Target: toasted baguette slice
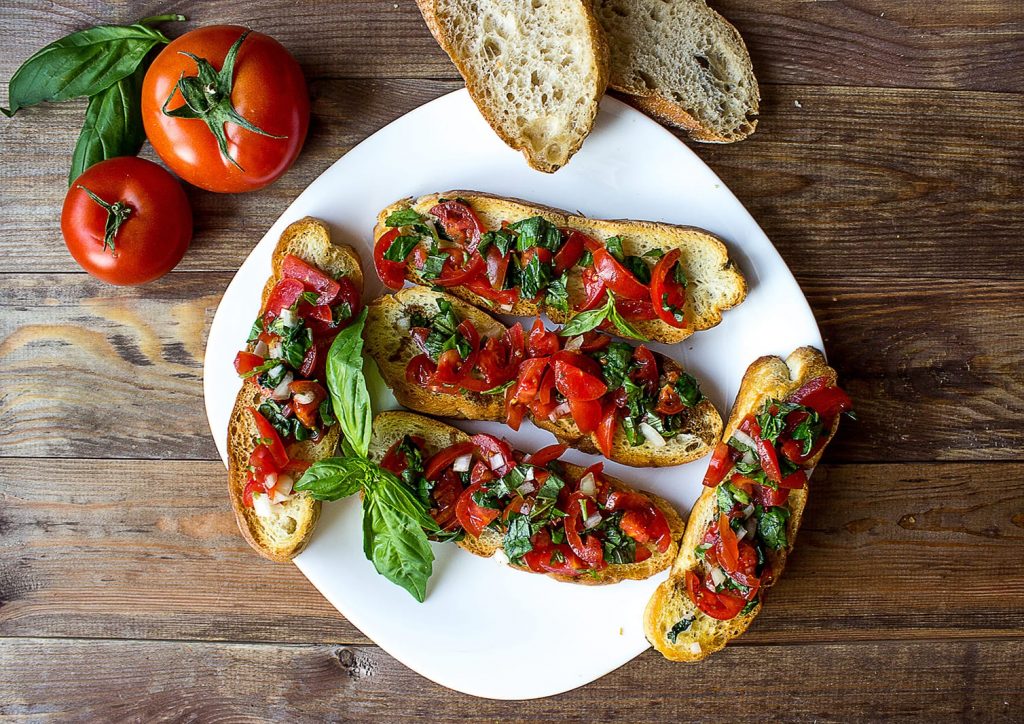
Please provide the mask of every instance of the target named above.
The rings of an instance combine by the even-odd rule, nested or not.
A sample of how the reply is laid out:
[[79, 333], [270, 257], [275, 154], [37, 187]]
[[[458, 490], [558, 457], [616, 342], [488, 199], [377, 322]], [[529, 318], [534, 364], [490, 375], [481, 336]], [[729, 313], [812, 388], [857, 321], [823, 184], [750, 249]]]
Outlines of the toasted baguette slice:
[[[399, 402], [410, 409], [429, 414], [475, 420], [505, 421], [504, 395], [486, 395], [464, 391], [460, 396], [430, 392], [406, 381], [405, 372], [408, 362], [420, 352], [409, 333], [408, 319], [415, 310], [430, 316], [437, 312], [437, 299], [446, 299], [460, 318], [471, 320], [482, 337], [503, 334], [505, 326], [484, 312], [463, 301], [444, 293], [417, 286], [405, 288], [393, 295], [386, 295], [370, 303], [366, 325], [366, 350], [377, 364], [385, 381], [392, 389]], [[708, 453], [721, 437], [722, 417], [706, 398], [688, 411], [684, 431], [668, 440], [666, 445], [657, 448], [648, 442], [632, 447], [621, 429], [616, 432], [611, 459], [630, 466], [673, 466], [694, 460]], [[570, 417], [554, 422], [546, 419], [533, 421], [538, 426], [553, 433], [561, 442], [584, 452], [599, 453], [595, 435], [582, 433]], [[665, 365], [675, 365], [674, 361], [666, 359]]]
[[[390, 447], [405, 435], [420, 436], [425, 440], [427, 451], [432, 453], [456, 443], [469, 440], [469, 435], [456, 428], [430, 418], [403, 411], [379, 413], [374, 421], [369, 456], [372, 461], [380, 462]], [[651, 557], [644, 561], [630, 564], [612, 564], [602, 571], [578, 577], [549, 573], [550, 577], [563, 581], [590, 585], [615, 583], [624, 580], [639, 580], [648, 578], [670, 566], [678, 551], [678, 539], [682, 536], [685, 522], [667, 501], [649, 492], [639, 491], [644, 493], [664, 514], [672, 534], [672, 542], [663, 554], [653, 550]], [[488, 529], [478, 538], [467, 534], [457, 545], [480, 557], [491, 557], [502, 549], [502, 539], [497, 532]], [[618, 479], [605, 475], [613, 490], [630, 491], [635, 490]], [[566, 473], [576, 477], [582, 476], [586, 469], [563, 462]], [[528, 571], [527, 567], [514, 565], [510, 561], [509, 566]]]
[[747, 49], [738, 30], [701, 0], [594, 0], [594, 11], [606, 34], [611, 52], [610, 87], [622, 93], [626, 101], [661, 120], [685, 129], [693, 140], [705, 142], [734, 142], [747, 137], [755, 131], [759, 109], [759, 90]]
[[416, 0], [431, 32], [464, 78], [469, 92], [481, 113], [506, 145], [523, 152], [531, 167], [550, 174], [566, 164], [590, 132], [608, 81], [608, 52], [603, 33], [588, 6], [588, 0], [534, 0], [530, 3], [519, 0]]
[[[660, 585], [646, 607], [644, 615], [645, 634], [654, 647], [672, 661], [697, 661], [722, 648], [731, 640], [745, 631], [760, 611], [760, 603], [750, 612], [727, 621], [716, 620], [700, 612], [688, 595], [685, 584], [685, 572], [699, 567], [694, 550], [700, 543], [707, 528], [716, 517], [716, 489], [705, 487], [691, 512], [679, 555], [673, 565], [669, 579]], [[784, 362], [780, 357], [768, 356], [757, 359], [746, 371], [725, 431], [724, 439], [728, 439], [747, 415], [759, 412], [767, 398], [783, 399], [812, 379], [825, 377], [835, 385], [836, 373], [826, 362], [821, 352], [810, 346], [796, 349]], [[807, 499], [807, 487], [790, 492], [788, 502], [791, 513], [787, 527], [788, 549], [769, 553], [769, 562], [778, 581], [795, 540]], [[690, 628], [677, 636], [674, 643], [668, 639], [669, 632], [683, 617], [694, 617]], [[825, 446], [807, 464], [809, 468], [816, 465]], [[830, 441], [838, 425], [838, 418], [828, 434]]]
[[[264, 557], [277, 561], [287, 561], [299, 553], [307, 544], [320, 513], [320, 502], [300, 493], [289, 500], [274, 506], [272, 518], [261, 518], [243, 503], [243, 493], [248, 475], [248, 459], [260, 436], [248, 407], [258, 407], [263, 397], [256, 382], [248, 379], [239, 392], [230, 418], [228, 430], [228, 479], [231, 502], [240, 531], [249, 544]], [[281, 266], [285, 255], [292, 254], [334, 276], [347, 276], [358, 288], [362, 289], [362, 274], [358, 255], [350, 246], [332, 244], [327, 226], [319, 220], [307, 217], [290, 225], [283, 233], [272, 258], [272, 274], [264, 288], [260, 310], [265, 309], [270, 293], [281, 278]], [[335, 425], [329, 429], [318, 443], [307, 441], [293, 443], [288, 450], [291, 459], [313, 462], [333, 455], [340, 439], [339, 427]], [[246, 330], [239, 330], [239, 344], [244, 342]]]
[[[540, 215], [559, 227], [576, 229], [601, 241], [616, 235], [621, 235], [625, 254], [640, 256], [651, 250], [667, 251], [675, 248], [681, 249], [680, 261], [689, 281], [686, 293], [685, 318], [686, 328], [679, 329], [656, 319], [635, 322], [634, 326], [648, 339], [669, 344], [681, 341], [697, 331], [713, 327], [721, 322], [722, 312], [742, 303], [747, 291], [746, 281], [729, 257], [726, 245], [717, 237], [699, 228], [645, 221], [618, 221], [596, 220], [552, 208], [479, 192], [455, 190], [396, 202], [380, 212], [374, 232], [375, 240], [388, 231], [384, 221], [395, 211], [410, 207], [424, 215], [441, 199], [460, 199], [470, 205], [487, 229], [499, 229], [503, 221], [513, 222]], [[564, 323], [570, 317], [556, 309], [520, 299], [507, 313], [516, 316], [535, 316], [543, 312], [555, 323]], [[568, 286], [570, 306], [585, 299], [580, 270], [577, 266], [569, 273]], [[491, 302], [461, 286], [448, 291], [482, 308], [491, 308]], [[417, 276], [414, 268], [410, 264], [407, 278], [417, 284], [431, 284]]]

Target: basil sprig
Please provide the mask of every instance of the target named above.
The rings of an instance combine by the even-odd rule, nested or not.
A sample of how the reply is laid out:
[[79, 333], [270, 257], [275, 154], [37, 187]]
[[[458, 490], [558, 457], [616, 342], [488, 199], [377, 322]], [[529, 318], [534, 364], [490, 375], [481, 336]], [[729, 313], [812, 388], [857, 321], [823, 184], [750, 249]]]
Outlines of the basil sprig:
[[372, 423], [372, 414], [369, 396], [364, 378], [362, 353], [363, 341], [362, 335], [367, 313], [365, 306], [358, 318], [338, 334], [329, 350], [326, 366], [326, 379], [334, 411], [346, 441], [359, 456], [365, 458], [368, 454]]
[[602, 307], [582, 312], [573, 317], [562, 329], [559, 333], [562, 336], [576, 336], [592, 330], [598, 327], [606, 320], [610, 320], [622, 336], [641, 341], [650, 341], [619, 314], [615, 307], [615, 299], [612, 292], [608, 291], [608, 300]]
[[144, 19], [132, 25], [102, 25], [74, 32], [46, 46], [26, 60], [15, 72], [9, 82], [9, 107], [0, 109], [9, 118], [20, 110], [44, 102], [58, 102], [84, 97], [90, 98], [85, 122], [74, 152], [69, 179], [69, 185], [88, 167], [107, 158], [137, 154], [145, 138], [141, 116], [141, 88], [151, 51], [170, 42], [169, 38], [152, 26], [169, 21], [185, 21], [181, 14], [167, 14]]
[[363, 537], [364, 554], [382, 576], [402, 587], [421, 603], [425, 598], [427, 582], [432, 572], [433, 553], [428, 542], [427, 532], [440, 532], [437, 524], [430, 516], [425, 505], [393, 474], [371, 461], [355, 455], [344, 457], [330, 458], [314, 463], [295, 484], [295, 490], [306, 491], [317, 500], [334, 501], [362, 491]]

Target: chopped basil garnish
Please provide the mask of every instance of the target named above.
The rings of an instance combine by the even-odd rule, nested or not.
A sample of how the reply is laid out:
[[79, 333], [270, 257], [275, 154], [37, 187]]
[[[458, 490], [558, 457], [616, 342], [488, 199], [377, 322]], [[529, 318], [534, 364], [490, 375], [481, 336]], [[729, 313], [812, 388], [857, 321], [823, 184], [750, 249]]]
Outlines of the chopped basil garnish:
[[414, 236], [408, 236], [405, 235], [395, 238], [384, 253], [384, 259], [396, 262], [404, 262], [409, 255], [419, 242], [419, 238]]

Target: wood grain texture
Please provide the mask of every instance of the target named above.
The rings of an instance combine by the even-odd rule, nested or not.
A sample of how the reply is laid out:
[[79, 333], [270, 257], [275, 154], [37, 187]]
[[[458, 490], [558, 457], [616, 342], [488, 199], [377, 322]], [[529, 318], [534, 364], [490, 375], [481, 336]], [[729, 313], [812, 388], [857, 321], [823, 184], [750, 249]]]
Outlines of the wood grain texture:
[[[753, 5], [743, 0], [720, 0], [710, 3], [739, 29], [749, 46], [760, 83], [903, 87], [1008, 91], [1024, 91], [1024, 80], [1017, 71], [1024, 57], [1024, 11], [1019, 3], [978, 0], [944, 5], [941, 12], [921, 2], [894, 3], [883, 0], [767, 0]], [[70, 31], [99, 22], [130, 22], [160, 12], [182, 12], [190, 22], [166, 26], [171, 37], [193, 27], [219, 23], [242, 23], [277, 37], [297, 58], [311, 78], [458, 78], [453, 65], [437, 46], [411, 0], [320, 0], [314, 3], [273, 0], [250, 4], [221, 0], [109, 3], [93, 0], [41, 3], [30, 0], [8, 0], [0, 20], [0, 31], [7, 44], [0, 65], [0, 76], [7, 78], [20, 61], [45, 44]]]
[[[224, 491], [226, 476], [220, 463], [63, 460], [6, 460], [0, 473], [0, 534], [0, 636], [22, 636], [360, 643], [367, 640], [330, 607], [292, 565], [267, 563], [250, 551], [237, 532]], [[899, 638], [906, 639], [1004, 637], [1024, 632], [1024, 571], [1019, 564], [1024, 538], [1024, 464], [977, 463], [953, 465], [826, 465], [816, 472], [799, 542], [782, 581], [772, 590], [763, 614], [735, 645]], [[440, 574], [431, 581], [432, 588], [447, 585]]]
[[[1024, 266], [1024, 247], [1019, 243], [1024, 213], [1024, 98], [1009, 94], [774, 86], [766, 88], [759, 131], [742, 143], [723, 146], [692, 145], [746, 205], [801, 279], [834, 275], [837, 269], [856, 269], [859, 274], [895, 280], [920, 277], [946, 280], [955, 264], [956, 278], [1003, 279], [1007, 268]], [[255, 194], [223, 195], [187, 188], [196, 221], [195, 239], [178, 270], [234, 272], [259, 238], [298, 194], [334, 161], [375, 130], [433, 98], [460, 87], [456, 81], [314, 81], [313, 122], [303, 155], [289, 172], [274, 185]], [[78, 272], [61, 239], [58, 213], [66, 188], [66, 171], [83, 107], [73, 102], [0, 123], [0, 156], [6, 159], [0, 197], [9, 221], [0, 227], [0, 244], [9, 254], [0, 272]], [[396, 179], [395, 198], [406, 192]], [[969, 256], [957, 253], [965, 245], [973, 250]], [[583, 209], [598, 217], [602, 209]], [[155, 159], [148, 145], [143, 155]]]
[[[857, 644], [815, 646], [773, 646], [727, 650], [698, 665], [673, 664], [650, 652], [583, 689], [544, 699], [515, 703], [476, 699], [427, 682], [372, 647], [257, 645], [217, 645], [177, 642], [122, 642], [17, 638], [0, 641], [0, 661], [12, 687], [0, 690], [0, 715], [27, 718], [51, 717], [63, 721], [125, 720], [138, 721], [382, 721], [560, 721], [600, 710], [600, 720], [620, 719], [635, 722], [686, 721], [714, 720], [843, 722], [852, 720], [1019, 721], [1022, 685], [1013, 665], [1024, 653], [1024, 643], [985, 641]], [[908, 673], [897, 683], [887, 674], [893, 670]], [[63, 678], [60, 694], [48, 683]], [[68, 670], [84, 673], [63, 680]]]
[[[0, 301], [0, 369], [5, 370], [0, 400], [0, 444], [6, 456], [216, 459], [202, 400], [201, 368], [206, 333], [220, 295], [232, 276], [227, 273], [177, 273], [140, 289], [111, 288], [83, 275], [1, 275], [4, 293]], [[962, 281], [938, 284], [927, 280], [905, 281], [894, 287], [887, 280], [848, 276], [804, 282], [804, 289], [821, 324], [827, 348], [856, 403], [862, 422], [846, 426], [828, 453], [826, 461], [1022, 460], [1024, 401], [1024, 284]]]

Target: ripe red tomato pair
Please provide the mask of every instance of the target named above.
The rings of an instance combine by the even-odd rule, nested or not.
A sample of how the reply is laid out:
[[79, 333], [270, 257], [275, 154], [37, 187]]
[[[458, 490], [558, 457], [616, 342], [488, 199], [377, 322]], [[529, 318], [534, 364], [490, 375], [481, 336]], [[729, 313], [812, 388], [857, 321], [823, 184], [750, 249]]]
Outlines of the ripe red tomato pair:
[[[219, 192], [241, 192], [260, 189], [276, 180], [292, 165], [303, 145], [309, 124], [309, 100], [301, 69], [290, 53], [273, 38], [238, 26], [213, 26], [192, 31], [170, 43], [151, 64], [144, 81], [141, 106], [146, 135], [163, 162], [182, 179], [203, 189]], [[111, 158], [90, 168], [74, 182], [65, 199], [61, 227], [71, 255], [88, 272], [112, 284], [140, 284], [158, 278], [176, 266], [189, 246], [193, 222], [187, 198], [175, 178], [156, 164], [133, 157]]]

